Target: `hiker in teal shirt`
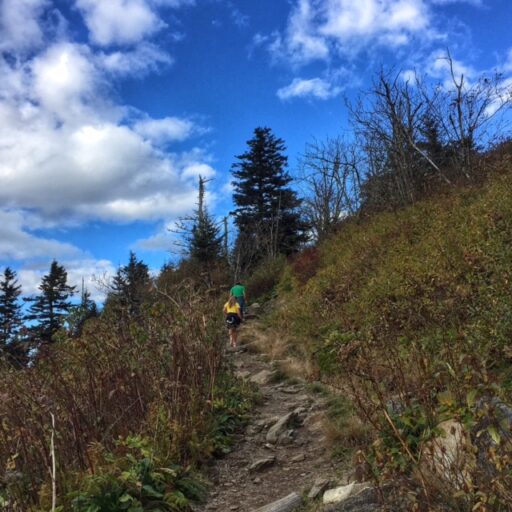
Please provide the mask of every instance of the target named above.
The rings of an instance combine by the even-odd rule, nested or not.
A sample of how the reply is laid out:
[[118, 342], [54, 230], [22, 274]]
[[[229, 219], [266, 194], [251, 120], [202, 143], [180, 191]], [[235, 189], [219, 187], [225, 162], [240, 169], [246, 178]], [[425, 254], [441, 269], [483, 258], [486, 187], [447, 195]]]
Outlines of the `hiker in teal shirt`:
[[236, 282], [234, 286], [230, 289], [230, 296], [235, 297], [240, 307], [241, 314], [242, 320], [245, 312], [246, 297], [245, 288], [240, 282]]

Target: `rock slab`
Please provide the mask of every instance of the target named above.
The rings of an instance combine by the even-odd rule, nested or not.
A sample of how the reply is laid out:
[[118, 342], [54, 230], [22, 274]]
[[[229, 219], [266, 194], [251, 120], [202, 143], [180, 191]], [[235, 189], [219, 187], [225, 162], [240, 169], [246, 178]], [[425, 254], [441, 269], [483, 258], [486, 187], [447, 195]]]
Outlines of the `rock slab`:
[[308, 494], [308, 498], [311, 499], [316, 499], [319, 495], [325, 491], [331, 482], [327, 479], [317, 478], [319, 479], [316, 479], [313, 485]]
[[290, 512], [296, 509], [302, 505], [302, 498], [296, 493], [291, 493], [291, 494], [277, 501], [259, 508], [252, 512]]
[[272, 456], [261, 459], [260, 459], [251, 464], [248, 468], [249, 472], [256, 472], [261, 471], [275, 464], [276, 460], [276, 456]]
[[258, 385], [265, 385], [269, 384], [272, 380], [274, 373], [273, 371], [268, 370], [264, 369], [254, 375], [250, 378], [250, 382], [251, 382]]
[[340, 503], [346, 500], [350, 497], [358, 494], [365, 489], [369, 488], [369, 484], [365, 483], [358, 483], [352, 482], [352, 483], [329, 490], [324, 493], [323, 498], [323, 503], [325, 504]]
[[298, 415], [294, 411], [280, 418], [268, 431], [266, 437], [266, 441], [269, 443], [276, 444], [284, 434], [288, 438], [290, 428], [298, 423], [299, 419]]

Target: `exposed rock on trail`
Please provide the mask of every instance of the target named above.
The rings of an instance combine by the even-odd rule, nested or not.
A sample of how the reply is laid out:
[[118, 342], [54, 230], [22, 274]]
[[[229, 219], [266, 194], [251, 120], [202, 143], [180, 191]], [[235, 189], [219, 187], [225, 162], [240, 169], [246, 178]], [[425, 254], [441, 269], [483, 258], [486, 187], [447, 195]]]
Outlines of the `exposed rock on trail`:
[[[302, 497], [312, 492], [312, 497], [320, 498], [329, 484], [336, 485], [346, 484], [347, 480], [342, 467], [335, 464], [322, 426], [322, 418], [325, 407], [322, 397], [309, 392], [303, 382], [278, 382], [279, 374], [265, 356], [256, 352], [257, 340], [267, 336], [258, 320], [253, 320], [243, 325], [240, 334], [242, 349], [231, 352], [239, 376], [257, 385], [263, 398], [263, 403], [257, 406], [252, 419], [236, 443], [232, 452], [216, 462], [211, 471], [210, 478], [213, 484], [208, 502], [199, 511], [221, 511], [238, 510], [246, 512], [258, 511], [281, 512], [296, 510], [303, 501]], [[250, 350], [244, 350], [243, 345], [250, 343]]]

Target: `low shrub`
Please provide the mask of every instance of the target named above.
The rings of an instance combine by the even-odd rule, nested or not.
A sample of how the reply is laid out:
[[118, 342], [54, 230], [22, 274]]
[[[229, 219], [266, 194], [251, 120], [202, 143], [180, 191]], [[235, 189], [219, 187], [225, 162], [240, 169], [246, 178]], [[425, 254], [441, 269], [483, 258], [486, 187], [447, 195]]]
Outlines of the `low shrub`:
[[263, 300], [270, 298], [275, 288], [281, 277], [286, 261], [282, 255], [277, 257], [263, 261], [254, 271], [247, 280], [246, 285], [248, 297], [250, 301]]

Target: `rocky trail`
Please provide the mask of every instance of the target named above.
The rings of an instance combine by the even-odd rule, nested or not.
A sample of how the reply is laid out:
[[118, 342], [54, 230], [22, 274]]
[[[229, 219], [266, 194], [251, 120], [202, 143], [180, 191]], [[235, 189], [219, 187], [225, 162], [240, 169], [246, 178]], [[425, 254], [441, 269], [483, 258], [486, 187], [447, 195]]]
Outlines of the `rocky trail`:
[[245, 430], [236, 441], [232, 451], [213, 465], [209, 476], [213, 485], [208, 502], [197, 511], [287, 512], [294, 510], [375, 510], [375, 508], [353, 507], [361, 496], [332, 502], [338, 505], [321, 505], [325, 490], [343, 486], [328, 492], [352, 496], [367, 487], [361, 484], [348, 484], [348, 467], [334, 461], [331, 447], [325, 434], [326, 399], [317, 393], [310, 392], [305, 382], [299, 380], [281, 379], [282, 375], [264, 353], [259, 352], [264, 344], [268, 345], [268, 333], [256, 318], [244, 323], [240, 333], [239, 349], [230, 353], [239, 377], [248, 380], [258, 387], [262, 399]]

